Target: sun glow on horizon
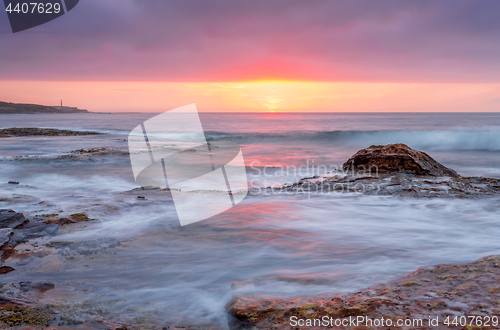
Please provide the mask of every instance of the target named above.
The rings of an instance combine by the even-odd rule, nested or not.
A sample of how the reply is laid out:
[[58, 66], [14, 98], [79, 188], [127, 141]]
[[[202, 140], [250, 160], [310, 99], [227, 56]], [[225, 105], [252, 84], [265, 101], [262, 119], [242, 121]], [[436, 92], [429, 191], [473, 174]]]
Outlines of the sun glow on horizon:
[[478, 112], [500, 111], [500, 103], [497, 98], [500, 93], [500, 84], [459, 84], [445, 83], [441, 84], [337, 82], [285, 81], [271, 81], [223, 82], [196, 82], [190, 83], [168, 82], [133, 82], [51, 81], [0, 81], [0, 101], [20, 103], [33, 103], [47, 105], [56, 105], [60, 99], [64, 99], [65, 104], [97, 112], [161, 112], [192, 103], [196, 103], [200, 112], [410, 112], [461, 111]]

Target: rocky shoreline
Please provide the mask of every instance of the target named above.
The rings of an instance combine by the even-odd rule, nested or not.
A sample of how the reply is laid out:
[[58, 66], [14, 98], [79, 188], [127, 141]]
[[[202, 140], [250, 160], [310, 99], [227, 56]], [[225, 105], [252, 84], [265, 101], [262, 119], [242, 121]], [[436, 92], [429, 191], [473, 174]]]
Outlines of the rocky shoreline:
[[73, 113], [88, 113], [88, 111], [83, 109], [79, 109], [75, 107], [57, 106], [47, 106], [35, 104], [28, 104], [18, 103], [4, 102], [0, 101], [0, 114], [50, 114]]
[[[18, 246], [29, 241], [37, 238], [54, 236], [58, 233], [60, 226], [82, 222], [92, 221], [97, 219], [90, 219], [85, 213], [77, 213], [73, 214], [68, 217], [60, 217], [56, 214], [39, 215], [27, 218], [23, 214], [10, 209], [0, 209], [0, 261], [3, 263], [7, 259], [13, 255], [20, 256], [20, 252], [15, 248]], [[28, 249], [23, 251], [26, 255], [36, 255], [37, 251]], [[3, 271], [6, 273], [15, 270], [11, 266], [9, 271]]]
[[[0, 258], [2, 265], [9, 258], [27, 259], [35, 257], [41, 257], [51, 254], [43, 246], [39, 246], [35, 243], [26, 245], [25, 243], [32, 242], [38, 238], [50, 237], [55, 235], [63, 225], [85, 221], [92, 221], [86, 215], [81, 213], [72, 215], [67, 218], [57, 218], [55, 214], [51, 215], [42, 215], [26, 218], [23, 214], [10, 209], [0, 209]], [[49, 306], [40, 305], [36, 302], [44, 292], [54, 289], [55, 285], [50, 282], [15, 281], [11, 283], [0, 283], [0, 325], [12, 327], [25, 325], [36, 326], [48, 326], [54, 319], [54, 313]], [[16, 271], [13, 267], [0, 266], [0, 275]]]
[[[100, 251], [115, 247], [120, 244], [116, 240], [96, 241], [90, 241], [79, 243], [50, 241], [40, 244], [37, 240], [53, 237], [64, 228], [71, 231], [70, 226], [96, 220], [89, 218], [85, 213], [76, 213], [66, 217], [61, 217], [57, 214], [46, 214], [27, 217], [23, 214], [9, 209], [0, 209], [0, 258], [1, 262], [0, 275], [16, 271], [20, 271], [34, 259], [59, 254], [68, 259], [72, 259], [79, 255], [85, 255], [94, 253], [89, 251]], [[85, 303], [73, 305], [39, 303], [45, 293], [56, 288], [55, 283], [44, 281], [22, 281], [0, 282], [0, 328], [33, 330], [48, 327], [52, 330], [75, 329], [114, 329], [125, 330], [141, 329], [141, 327], [126, 327], [118, 323], [108, 321], [105, 316], [107, 312]], [[22, 265], [19, 270], [9, 266], [2, 266], [7, 259], [16, 259], [16, 265]], [[159, 329], [147, 326], [143, 329]]]
[[[351, 294], [319, 299], [304, 298], [292, 300], [276, 300], [254, 301], [250, 298], [235, 298], [227, 307], [228, 311], [234, 318], [233, 329], [290, 329], [299, 318], [305, 326], [315, 320], [329, 319], [329, 324], [324, 326], [316, 324], [313, 329], [323, 329], [332, 328], [330, 318], [334, 320], [364, 317], [363, 321], [355, 326], [338, 324], [333, 323], [335, 329], [357, 329], [361, 330], [382, 329], [458, 329], [467, 330], [492, 329], [491, 321], [489, 326], [480, 326], [489, 318], [495, 316], [500, 317], [500, 255], [483, 257], [475, 262], [464, 264], [446, 264], [420, 268], [400, 279], [386, 284], [382, 284]], [[471, 322], [469, 316], [476, 316], [477, 321], [464, 325], [445, 325], [447, 318], [452, 323], [456, 316], [459, 321], [461, 316], [467, 316], [467, 322]], [[393, 321], [394, 325], [386, 328], [365, 323], [367, 319], [382, 319]], [[422, 326], [416, 322], [408, 326], [394, 326], [398, 320], [422, 320]], [[429, 326], [428, 319], [439, 320], [438, 324]]]

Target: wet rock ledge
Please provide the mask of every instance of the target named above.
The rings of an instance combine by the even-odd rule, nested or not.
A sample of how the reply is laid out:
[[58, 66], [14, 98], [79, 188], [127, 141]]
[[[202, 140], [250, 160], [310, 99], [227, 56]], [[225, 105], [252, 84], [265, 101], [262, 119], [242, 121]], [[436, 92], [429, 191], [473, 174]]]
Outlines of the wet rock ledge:
[[57, 129], [35, 128], [6, 128], [4, 129], [0, 129], [0, 138], [5, 137], [11, 137], [34, 136], [69, 136], [92, 135], [98, 135], [102, 133], [87, 131], [81, 131], [63, 130]]
[[51, 236], [56, 234], [61, 226], [74, 223], [91, 221], [96, 219], [90, 219], [85, 213], [77, 213], [73, 214], [68, 217], [60, 217], [56, 214], [48, 214], [26, 218], [23, 213], [19, 213], [10, 209], [0, 209], [0, 274], [15, 270], [14, 269], [3, 265], [4, 261], [17, 252], [16, 246], [26, 242], [32, 239]]
[[404, 144], [391, 144], [383, 146], [374, 145], [359, 151], [343, 164], [342, 170], [304, 179], [292, 184], [288, 184], [275, 188], [268, 187], [267, 190], [276, 190], [293, 193], [315, 193], [338, 192], [360, 193], [368, 195], [388, 195], [414, 197], [471, 198], [491, 196], [500, 196], [500, 180], [495, 178], [471, 177], [463, 177], [451, 169], [444, 166], [425, 153], [411, 148]]
[[[380, 327], [363, 324], [356, 326], [334, 326], [335, 329], [356, 329], [360, 330], [383, 329], [454, 329], [469, 330], [492, 329], [499, 328], [491, 325], [484, 326], [487, 317], [500, 317], [500, 255], [484, 257], [472, 263], [462, 264], [446, 264], [429, 267], [423, 267], [394, 282], [376, 285], [370, 288], [348, 295], [341, 295], [324, 299], [308, 299], [255, 301], [250, 298], [235, 298], [226, 308], [234, 318], [232, 329], [271, 329], [278, 330], [296, 328], [291, 326], [290, 319], [314, 320], [326, 317], [336, 319], [363, 317], [373, 319], [392, 319], [395, 325], [398, 319], [423, 319], [423, 325], [416, 324], [405, 327], [392, 326]], [[443, 324], [447, 317], [452, 321], [455, 316], [481, 316], [483, 327], [476, 324], [463, 326], [459, 324], [448, 326]], [[439, 318], [439, 326], [429, 326], [428, 318], [434, 319]], [[300, 327], [300, 328], [327, 329], [328, 326]]]
[[[49, 237], [56, 234], [61, 226], [80, 222], [93, 221], [86, 214], [82, 213], [73, 214], [66, 218], [57, 217], [57, 214], [49, 214], [25, 218], [24, 214], [10, 209], [0, 209], [0, 281], [2, 275], [16, 271], [13, 267], [4, 265], [5, 261], [14, 255], [22, 258], [35, 257], [42, 257], [47, 254], [41, 247], [28, 252], [15, 250], [17, 246], [40, 237]], [[38, 304], [38, 300], [44, 292], [55, 288], [54, 284], [50, 282], [15, 281], [10, 283], [0, 282], [0, 328], [8, 327], [16, 329], [23, 329], [23, 325], [27, 326], [46, 327], [54, 320], [57, 310], [54, 306]], [[25, 329], [40, 329], [29, 327]]]

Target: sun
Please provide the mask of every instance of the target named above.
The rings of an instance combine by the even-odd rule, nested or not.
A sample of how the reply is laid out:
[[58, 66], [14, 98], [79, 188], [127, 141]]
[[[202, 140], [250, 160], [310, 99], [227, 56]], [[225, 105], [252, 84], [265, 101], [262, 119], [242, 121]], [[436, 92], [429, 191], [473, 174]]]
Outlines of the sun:
[[284, 99], [270, 98], [265, 101], [265, 107], [271, 112], [276, 112], [279, 104], [283, 101], [284, 101]]

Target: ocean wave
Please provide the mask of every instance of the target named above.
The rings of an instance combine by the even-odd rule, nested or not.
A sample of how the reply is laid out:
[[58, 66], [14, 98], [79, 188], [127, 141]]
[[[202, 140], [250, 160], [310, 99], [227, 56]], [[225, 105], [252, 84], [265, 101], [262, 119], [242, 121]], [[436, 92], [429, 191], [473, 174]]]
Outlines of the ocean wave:
[[466, 150], [489, 151], [500, 151], [500, 131], [496, 130], [437, 130], [415, 131], [395, 130], [391, 131], [385, 130], [379, 131], [323, 131], [319, 132], [303, 131], [292, 131], [284, 133], [228, 133], [211, 131], [206, 133], [207, 140], [212, 141], [227, 140], [242, 144], [249, 143], [264, 143], [268, 142], [273, 143], [305, 143], [309, 142], [314, 143], [335, 143], [339, 146], [348, 146], [365, 147], [370, 145], [398, 143], [404, 143], [414, 148], [429, 150]]

